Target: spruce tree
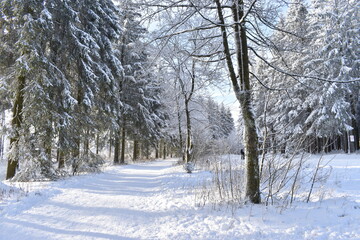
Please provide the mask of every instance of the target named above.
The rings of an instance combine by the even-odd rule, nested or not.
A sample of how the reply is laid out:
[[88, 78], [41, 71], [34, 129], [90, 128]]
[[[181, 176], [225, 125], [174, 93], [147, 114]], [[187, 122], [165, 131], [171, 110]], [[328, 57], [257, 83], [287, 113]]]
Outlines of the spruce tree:
[[88, 142], [94, 127], [105, 124], [110, 119], [111, 123], [115, 111], [121, 103], [116, 93], [122, 78], [122, 67], [113, 45], [114, 41], [119, 38], [121, 31], [117, 21], [118, 11], [111, 1], [63, 1], [59, 0], [41, 1], [14, 1], [9, 0], [1, 2], [1, 38], [3, 42], [0, 50], [7, 59], [1, 62], [1, 73], [4, 77], [2, 84], [7, 87], [2, 93], [13, 98], [8, 98], [8, 104], [13, 110], [11, 145], [7, 178], [11, 178], [15, 175], [17, 166], [20, 162], [20, 173], [22, 179], [40, 177], [52, 178], [54, 174], [52, 170], [52, 150], [54, 146], [53, 141], [57, 139], [59, 167], [63, 167], [65, 158], [69, 159], [72, 151], [74, 172], [77, 168], [80, 151], [80, 142], [84, 141], [84, 156], [88, 149]]

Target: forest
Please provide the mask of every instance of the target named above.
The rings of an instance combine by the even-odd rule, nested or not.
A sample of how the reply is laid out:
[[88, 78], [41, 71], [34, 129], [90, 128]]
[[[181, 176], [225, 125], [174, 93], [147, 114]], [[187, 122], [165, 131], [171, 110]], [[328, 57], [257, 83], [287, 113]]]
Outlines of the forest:
[[[355, 0], [184, 0], [2, 0], [0, 4], [0, 93], [1, 133], [0, 148], [1, 158], [6, 160], [6, 178], [16, 181], [51, 180], [84, 172], [93, 172], [110, 159], [115, 165], [143, 159], [178, 157], [187, 172], [192, 172], [194, 165], [206, 164], [210, 156], [239, 153], [244, 149], [246, 167], [245, 196], [251, 203], [261, 203], [260, 178], [271, 165], [269, 159], [278, 154], [289, 157], [305, 153], [328, 153], [333, 151], [354, 152], [359, 151], [360, 116], [360, 2]], [[232, 96], [240, 106], [235, 117], [232, 107], [214, 98], [214, 92]]]

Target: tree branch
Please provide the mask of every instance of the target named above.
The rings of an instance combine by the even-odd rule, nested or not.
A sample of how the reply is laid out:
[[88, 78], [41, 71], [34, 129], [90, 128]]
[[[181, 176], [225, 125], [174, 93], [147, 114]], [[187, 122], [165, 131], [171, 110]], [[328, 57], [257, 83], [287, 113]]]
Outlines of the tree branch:
[[360, 78], [354, 79], [356, 80], [340, 81], [335, 81], [322, 78], [315, 76], [310, 76], [298, 74], [291, 72], [289, 72], [276, 66], [275, 66], [268, 61], [263, 57], [258, 54], [253, 48], [249, 47], [250, 50], [260, 59], [266, 64], [270, 67], [279, 72], [286, 75], [296, 78], [304, 78], [317, 80], [325, 82], [336, 83], [347, 83], [360, 82]]

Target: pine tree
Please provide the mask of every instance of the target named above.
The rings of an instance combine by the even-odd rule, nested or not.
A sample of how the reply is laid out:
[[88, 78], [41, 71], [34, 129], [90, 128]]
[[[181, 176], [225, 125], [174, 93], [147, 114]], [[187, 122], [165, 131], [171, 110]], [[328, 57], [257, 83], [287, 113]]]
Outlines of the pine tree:
[[[354, 32], [359, 30], [354, 28], [357, 21], [352, 17], [354, 8], [356, 9], [355, 2], [347, 1], [334, 1], [329, 2], [317, 1], [313, 1], [312, 23], [313, 27], [310, 33], [313, 37], [311, 45], [313, 51], [308, 55], [309, 60], [305, 65], [305, 74], [322, 76], [328, 82], [317, 82], [314, 86], [314, 94], [309, 97], [306, 102], [312, 110], [306, 122], [310, 127], [307, 134], [313, 134], [320, 138], [338, 136], [353, 129], [354, 115], [352, 108], [356, 103], [353, 102], [352, 95], [357, 92], [358, 87], [358, 83], [350, 83], [351, 81], [356, 79], [356, 63], [360, 57], [356, 53], [356, 38], [358, 38]], [[342, 82], [349, 82], [348, 85]]]
[[[274, 41], [278, 42], [279, 49], [287, 50], [276, 52], [271, 60], [273, 66], [279, 66], [283, 71], [293, 73], [287, 75], [265, 65], [258, 65], [257, 74], [261, 81], [272, 90], [261, 90], [257, 92], [257, 98], [262, 99], [257, 109], [264, 132], [264, 137], [268, 145], [283, 145], [283, 149], [298, 145], [298, 141], [307, 138], [303, 147], [310, 146], [309, 150], [321, 150], [323, 147], [312, 147], [314, 141], [318, 139], [325, 139], [321, 142], [332, 141], [349, 130], [355, 121], [353, 117], [356, 103], [352, 95], [357, 92], [357, 83], [342, 84], [345, 82], [355, 80], [354, 66], [349, 66], [355, 63], [353, 39], [357, 37], [353, 34], [355, 22], [352, 17], [348, 18], [344, 16], [353, 16], [348, 11], [353, 8], [347, 3], [334, 1], [331, 3], [327, 1], [313, 1], [311, 8], [307, 7], [303, 1], [295, 0], [290, 7], [284, 21], [280, 23], [282, 29], [286, 29], [291, 35], [280, 32], [274, 35]], [[269, 139], [266, 135], [272, 135]]]
[[[49, 91], [51, 92], [52, 79], [49, 73], [52, 67], [47, 54], [47, 48], [50, 41], [52, 24], [50, 14], [42, 2], [36, 1], [2, 1], [2, 6], [1, 31], [4, 42], [1, 47], [3, 52], [10, 53], [6, 59], [8, 66], [12, 72], [11, 74], [6, 74], [4, 80], [9, 86], [6, 93], [12, 95], [12, 130], [10, 142], [11, 146], [11, 152], [9, 156], [7, 174], [6, 179], [12, 178], [15, 174], [19, 161], [23, 162], [36, 156], [36, 160], [42, 174], [49, 177], [48, 166], [49, 162], [49, 152], [44, 150], [49, 146], [44, 146], [51, 135], [47, 133], [51, 127], [50, 113], [51, 109], [46, 108], [41, 104], [49, 105]], [[33, 125], [35, 116], [33, 112], [35, 110], [38, 114], [36, 119], [39, 125]], [[9, 46], [14, 46], [13, 50], [8, 49]]]
[[225, 108], [224, 104], [222, 104], [220, 110], [220, 120], [222, 136], [225, 138], [229, 136], [235, 129], [235, 125], [234, 120], [232, 116], [231, 112], [229, 108]]
[[[79, 158], [79, 143], [84, 140], [84, 154], [87, 150], [89, 131], [98, 124], [105, 124], [96, 121], [103, 118], [97, 118], [98, 114], [112, 118], [113, 111], [121, 104], [116, 94], [122, 74], [122, 68], [112, 44], [120, 35], [120, 28], [117, 22], [117, 10], [111, 1], [63, 1], [59, 0], [43, 1], [2, 1], [1, 38], [5, 41], [1, 46], [1, 52], [6, 53], [7, 61], [2, 62], [2, 69], [11, 69], [11, 74], [5, 74], [4, 80], [11, 83], [4, 93], [14, 95], [11, 105], [13, 109], [12, 134], [11, 142], [12, 146], [12, 152], [9, 157], [8, 178], [12, 178], [15, 174], [17, 164], [21, 162], [20, 175], [33, 177], [38, 174], [44, 177], [51, 178], [54, 172], [51, 170], [53, 141], [58, 138], [58, 150], [59, 167], [63, 166], [65, 157], [69, 158], [69, 152], [73, 152], [74, 160]], [[73, 167], [75, 172], [78, 163], [73, 160]], [[9, 46], [15, 46], [11, 51]]]
[[[151, 73], [153, 69], [149, 61], [149, 53], [143, 42], [143, 39], [147, 32], [145, 28], [141, 26], [139, 20], [140, 15], [131, 0], [118, 2], [118, 4], [123, 11], [120, 20], [123, 26], [123, 33], [122, 37], [118, 42], [117, 47], [120, 55], [120, 59], [124, 67], [125, 78], [121, 85], [119, 96], [123, 104], [120, 111], [120, 115], [118, 115], [118, 130], [116, 130], [115, 143], [114, 163], [124, 163], [125, 139], [127, 135], [134, 140], [134, 154], [136, 159], [140, 151], [139, 147], [142, 140], [147, 144], [154, 145], [161, 136], [160, 129], [164, 121], [164, 117], [161, 108], [159, 97], [161, 90], [156, 82], [155, 75]], [[121, 140], [121, 156], [120, 153], [120, 138]]]
[[272, 38], [277, 44], [269, 61], [271, 65], [268, 65], [261, 61], [258, 62], [255, 70], [257, 78], [266, 88], [258, 83], [256, 94], [257, 99], [257, 114], [259, 118], [259, 125], [262, 129], [263, 147], [270, 147], [275, 151], [279, 150], [284, 151], [298, 145], [298, 142], [306, 131], [306, 126], [303, 125], [308, 115], [307, 110], [303, 103], [309, 93], [311, 84], [308, 80], [300, 77], [295, 77], [283, 72], [287, 72], [300, 76], [304, 74], [304, 64], [303, 60], [308, 51], [310, 39], [306, 36], [309, 29], [308, 10], [304, 0], [293, 0], [284, 19], [276, 26], [284, 31], [275, 32]]

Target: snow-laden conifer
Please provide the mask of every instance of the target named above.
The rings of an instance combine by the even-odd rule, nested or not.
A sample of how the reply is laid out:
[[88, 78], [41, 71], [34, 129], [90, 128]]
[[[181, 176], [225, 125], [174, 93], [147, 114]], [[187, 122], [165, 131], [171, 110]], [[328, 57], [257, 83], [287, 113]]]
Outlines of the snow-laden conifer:
[[[20, 173], [27, 172], [22, 179], [37, 175], [51, 179], [54, 174], [52, 168], [54, 157], [52, 149], [58, 149], [57, 158], [60, 167], [64, 166], [64, 159], [70, 159], [72, 153], [73, 160], [80, 159], [80, 142], [84, 142], [82, 150], [85, 156], [88, 152], [88, 142], [95, 126], [104, 124], [108, 121], [112, 122], [112, 116], [120, 104], [119, 98], [116, 94], [122, 75], [122, 67], [112, 43], [119, 38], [121, 30], [117, 20], [118, 11], [111, 1], [62, 1], [58, 0], [42, 1], [14, 1], [8, 0], [1, 3], [2, 10], [1, 27], [1, 52], [5, 53], [6, 61], [1, 61], [2, 85], [7, 87], [3, 93], [13, 98], [8, 98], [8, 104], [13, 108], [13, 118], [11, 130], [11, 140], [12, 150], [9, 156], [8, 178], [12, 178], [19, 163]], [[73, 170], [77, 168], [78, 162], [72, 161]], [[98, 115], [108, 116], [101, 119]]]

